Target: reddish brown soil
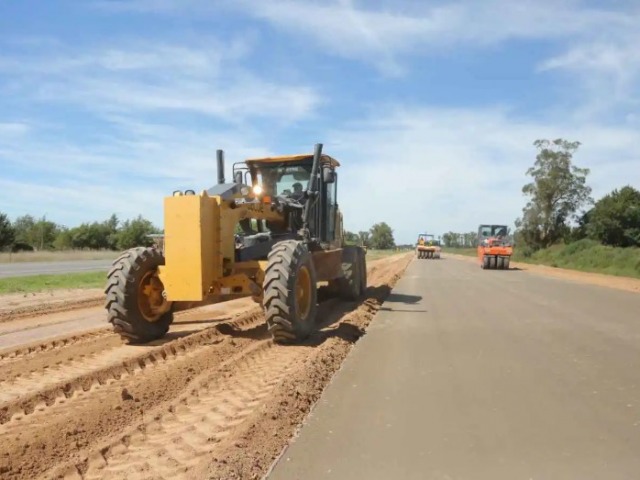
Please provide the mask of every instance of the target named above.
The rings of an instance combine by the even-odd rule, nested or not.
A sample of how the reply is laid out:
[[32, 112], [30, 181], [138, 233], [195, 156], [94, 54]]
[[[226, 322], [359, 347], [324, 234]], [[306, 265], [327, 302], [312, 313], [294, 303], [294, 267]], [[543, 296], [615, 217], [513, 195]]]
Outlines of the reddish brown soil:
[[13, 351], [0, 357], [0, 475], [1, 479], [61, 478], [222, 478], [257, 478], [265, 472], [292, 435], [379, 307], [407, 265], [412, 255], [403, 255], [369, 262], [369, 288], [365, 299], [359, 302], [344, 302], [329, 298], [320, 305], [318, 331], [303, 344], [292, 346], [273, 345], [267, 334], [262, 315], [257, 307], [224, 319], [207, 318], [204, 309], [197, 320], [188, 321], [162, 341], [143, 346], [124, 345], [110, 332], [76, 336], [73, 340]]

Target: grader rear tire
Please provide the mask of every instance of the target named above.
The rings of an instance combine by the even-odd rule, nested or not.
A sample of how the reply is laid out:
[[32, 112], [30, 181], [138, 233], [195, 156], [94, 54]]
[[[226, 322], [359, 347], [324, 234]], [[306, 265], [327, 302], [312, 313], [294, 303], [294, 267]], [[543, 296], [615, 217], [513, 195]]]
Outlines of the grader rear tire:
[[105, 289], [106, 299], [105, 305], [108, 321], [114, 326], [114, 331], [131, 343], [144, 343], [161, 338], [168, 332], [170, 325], [173, 321], [172, 305], [162, 297], [163, 286], [156, 274], [158, 266], [164, 265], [164, 258], [161, 252], [154, 248], [148, 247], [137, 247], [126, 251], [115, 260], [111, 269], [107, 275], [107, 284]]
[[340, 297], [346, 300], [353, 301], [359, 299], [364, 292], [362, 285], [363, 278], [362, 273], [362, 268], [364, 264], [361, 257], [361, 249], [357, 247], [348, 246], [343, 248], [342, 257], [342, 265], [343, 277], [336, 279]]
[[309, 336], [312, 331], [315, 320], [317, 308], [317, 286], [316, 273], [311, 254], [305, 245], [301, 242], [293, 240], [288, 240], [276, 243], [269, 254], [263, 286], [264, 295], [263, 302], [267, 326], [275, 343], [289, 343], [303, 340]]
[[360, 275], [361, 273], [360, 286], [361, 287], [360, 294], [361, 296], [365, 294], [368, 286], [367, 283], [368, 280], [367, 275], [366, 256], [366, 252], [362, 249], [358, 249], [359, 254], [360, 258]]

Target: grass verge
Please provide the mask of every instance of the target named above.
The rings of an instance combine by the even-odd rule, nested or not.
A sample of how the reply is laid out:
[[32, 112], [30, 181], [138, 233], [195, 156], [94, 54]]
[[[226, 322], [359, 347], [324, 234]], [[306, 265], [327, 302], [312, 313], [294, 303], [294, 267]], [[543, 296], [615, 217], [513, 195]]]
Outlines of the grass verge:
[[31, 293], [40, 292], [58, 289], [70, 289], [99, 288], [104, 286], [106, 279], [106, 273], [103, 271], [95, 272], [83, 272], [64, 274], [38, 275], [19, 277], [10, 277], [0, 279], [0, 294], [17, 293]]
[[[513, 260], [518, 262], [543, 265], [579, 271], [605, 274], [623, 277], [640, 278], [640, 248], [622, 248], [605, 246], [595, 241], [585, 239], [573, 243], [556, 245], [536, 252], [525, 258], [521, 250], [515, 249]], [[477, 250], [468, 248], [452, 248], [444, 251], [448, 253], [475, 256]]]

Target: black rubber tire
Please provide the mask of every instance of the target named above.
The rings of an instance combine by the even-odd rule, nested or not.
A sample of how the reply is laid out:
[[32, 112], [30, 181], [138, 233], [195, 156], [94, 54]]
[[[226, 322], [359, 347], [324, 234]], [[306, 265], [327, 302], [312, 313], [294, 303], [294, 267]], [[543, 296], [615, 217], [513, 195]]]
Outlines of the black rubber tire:
[[497, 257], [497, 269], [504, 269], [504, 261], [505, 261], [504, 257]]
[[490, 257], [485, 255], [484, 257], [483, 255], [483, 261], [482, 268], [486, 269], [490, 269], [491, 265], [490, 264]]
[[360, 273], [361, 277], [360, 282], [360, 295], [362, 296], [366, 293], [368, 285], [367, 283], [368, 279], [367, 275], [366, 256], [366, 252], [362, 248], [358, 249], [360, 257]]
[[497, 258], [494, 256], [490, 256], [489, 259], [489, 268], [492, 269], [496, 269], [497, 267]]
[[361, 286], [362, 276], [360, 271], [362, 263], [360, 257], [360, 248], [352, 246], [347, 246], [343, 248], [342, 257], [342, 268], [343, 276], [337, 280], [340, 298], [351, 301], [357, 300], [363, 292]]
[[113, 263], [111, 268], [107, 275], [107, 282], [105, 290], [106, 298], [105, 305], [108, 321], [113, 325], [114, 331], [131, 343], [144, 343], [159, 339], [165, 336], [173, 320], [173, 313], [172, 309], [161, 315], [159, 319], [154, 322], [147, 321], [142, 314], [138, 305], [139, 284], [145, 274], [164, 264], [164, 255], [154, 247], [136, 247], [123, 252]]
[[[317, 286], [316, 273], [311, 254], [304, 243], [294, 240], [286, 240], [275, 244], [268, 256], [268, 260], [263, 287], [264, 292], [263, 305], [268, 329], [275, 343], [290, 343], [303, 340], [309, 336], [313, 329], [317, 310]], [[301, 267], [306, 267], [311, 277], [310, 309], [306, 319], [300, 318], [298, 314], [296, 291], [296, 284]]]
[[504, 268], [505, 270], [509, 270], [510, 268], [510, 257], [505, 257], [504, 262]]

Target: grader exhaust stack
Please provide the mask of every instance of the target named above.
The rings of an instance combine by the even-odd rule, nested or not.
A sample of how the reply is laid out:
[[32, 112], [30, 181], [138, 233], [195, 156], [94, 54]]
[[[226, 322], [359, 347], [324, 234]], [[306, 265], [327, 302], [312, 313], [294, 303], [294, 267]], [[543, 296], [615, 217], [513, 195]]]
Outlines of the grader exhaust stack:
[[219, 149], [218, 149], [216, 153], [217, 157], [217, 170], [218, 184], [224, 184], [225, 182], [224, 163], [224, 151]]

